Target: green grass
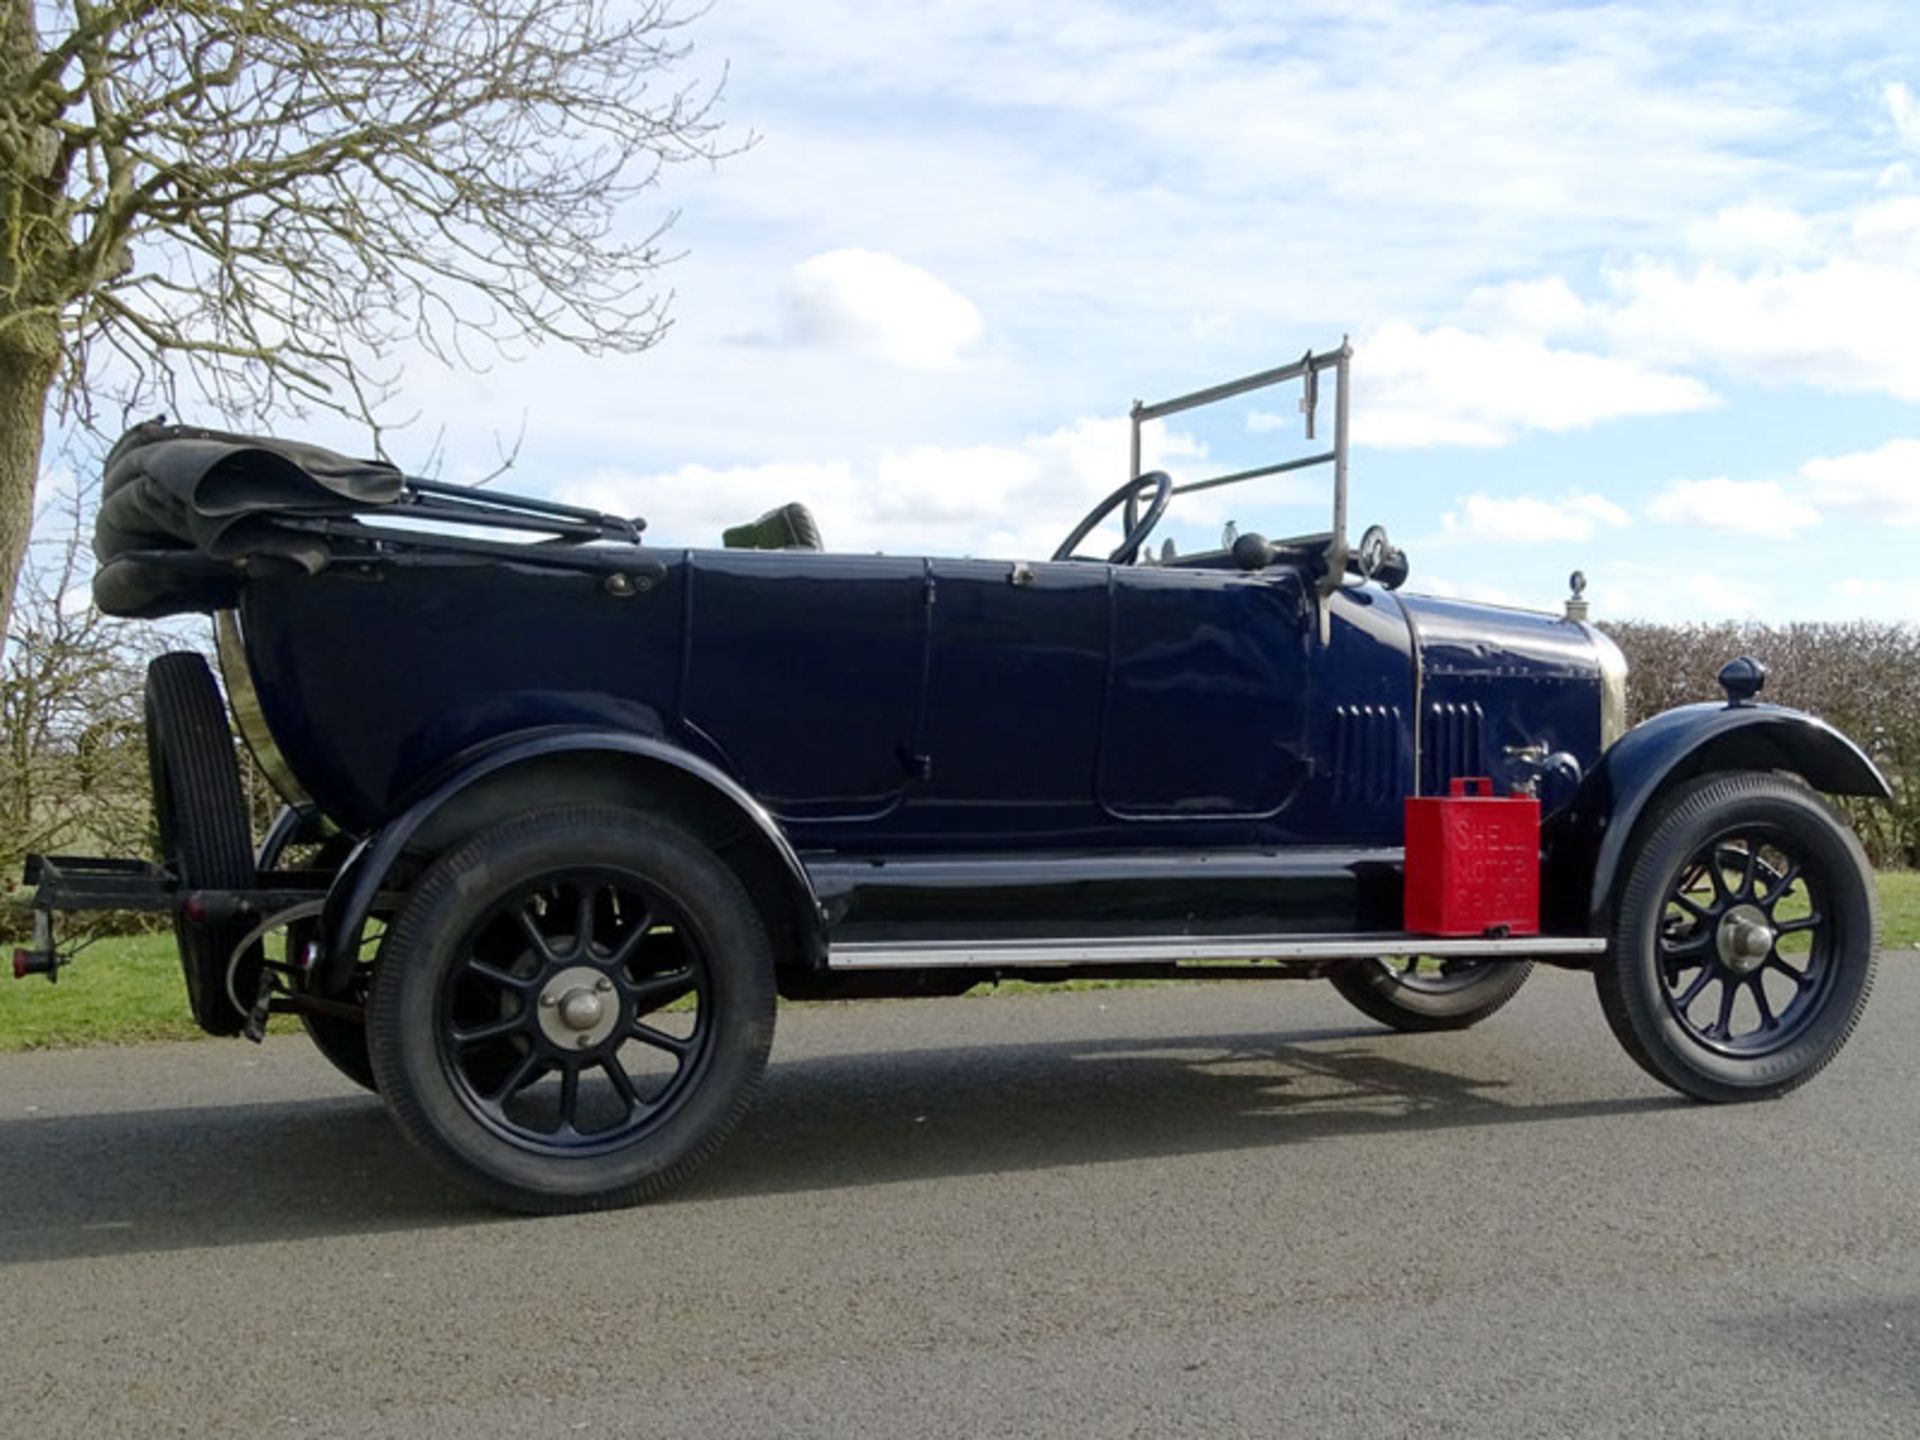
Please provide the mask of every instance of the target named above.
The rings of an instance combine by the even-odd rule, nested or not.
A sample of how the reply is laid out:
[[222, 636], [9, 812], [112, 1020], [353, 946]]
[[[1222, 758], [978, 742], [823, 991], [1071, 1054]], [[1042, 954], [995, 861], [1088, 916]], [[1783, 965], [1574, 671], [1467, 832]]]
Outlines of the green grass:
[[102, 940], [85, 948], [52, 986], [38, 977], [13, 982], [10, 969], [0, 981], [0, 1050], [193, 1038], [201, 1034], [188, 1013], [185, 988], [171, 932]]
[[[0, 975], [0, 1051], [197, 1038], [200, 1034], [187, 1013], [184, 986], [170, 933], [103, 940], [85, 950], [53, 986], [38, 978], [17, 982]], [[1887, 872], [1880, 877], [1885, 949], [1891, 954], [1920, 947], [1920, 872]], [[1063, 988], [1014, 982], [985, 993], [1008, 995]], [[1128, 982], [1091, 982], [1100, 987]], [[276, 1019], [276, 1030], [289, 1022]]]

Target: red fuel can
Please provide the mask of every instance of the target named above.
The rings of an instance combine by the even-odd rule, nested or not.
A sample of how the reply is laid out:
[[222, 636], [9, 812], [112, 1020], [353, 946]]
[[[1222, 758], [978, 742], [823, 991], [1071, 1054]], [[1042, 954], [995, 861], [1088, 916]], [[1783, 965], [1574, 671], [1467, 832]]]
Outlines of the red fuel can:
[[1531, 935], [1539, 932], [1540, 826], [1538, 799], [1530, 796], [1495, 797], [1489, 777], [1453, 778], [1446, 797], [1411, 797], [1405, 800], [1404, 927], [1411, 933], [1456, 937], [1494, 934]]

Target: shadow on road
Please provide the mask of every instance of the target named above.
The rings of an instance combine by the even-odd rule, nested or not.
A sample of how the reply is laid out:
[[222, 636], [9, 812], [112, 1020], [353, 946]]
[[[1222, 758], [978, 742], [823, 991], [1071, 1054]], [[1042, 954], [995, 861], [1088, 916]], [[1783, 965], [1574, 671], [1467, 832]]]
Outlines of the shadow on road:
[[[1656, 1096], [1569, 1103], [1509, 1103], [1500, 1098], [1506, 1084], [1409, 1062], [1382, 1052], [1397, 1041], [1376, 1031], [1339, 1031], [962, 1047], [776, 1061], [759, 1106], [741, 1132], [679, 1195], [678, 1204], [726, 1196], [843, 1189], [890, 1182], [1078, 1165], [1464, 1126], [1544, 1123], [1670, 1107], [1677, 1102]], [[401, 1230], [496, 1218], [446, 1185], [406, 1148], [373, 1099], [348, 1098], [0, 1121], [0, 1263]]]
[[1920, 1297], [1866, 1299], [1855, 1303], [1816, 1307], [1788, 1306], [1766, 1312], [1751, 1312], [1725, 1317], [1725, 1332], [1831, 1385], [1845, 1383], [1876, 1396], [1920, 1400]]
[[1501, 1098], [1509, 1083], [1420, 1064], [1383, 1052], [1414, 1043], [1370, 1028], [1222, 1035], [923, 1050], [872, 1057], [838, 1056], [775, 1065], [760, 1104], [741, 1135], [693, 1180], [688, 1197], [836, 1189], [941, 1176], [1069, 1166], [1290, 1144], [1357, 1135], [1391, 1136], [1450, 1127], [1540, 1123], [1675, 1107], [1684, 1103], [1660, 1094], [1591, 1102], [1515, 1103]]

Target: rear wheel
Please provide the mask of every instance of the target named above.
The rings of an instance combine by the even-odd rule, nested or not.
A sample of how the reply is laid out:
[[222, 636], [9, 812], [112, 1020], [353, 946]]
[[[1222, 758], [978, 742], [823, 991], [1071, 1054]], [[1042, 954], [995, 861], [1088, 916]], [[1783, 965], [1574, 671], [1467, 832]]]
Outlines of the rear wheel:
[[[249, 819], [224, 704], [206, 661], [196, 652], [174, 652], [157, 657], [148, 668], [145, 690], [147, 743], [159, 857], [173, 869], [182, 891], [249, 888], [256, 878]], [[176, 911], [175, 931], [192, 1014], [203, 1030], [220, 1036], [239, 1032], [258, 983], [261, 953], [257, 945], [229, 973], [233, 951], [251, 927], [245, 920], [193, 921]]]
[[1383, 1024], [1407, 1033], [1465, 1029], [1501, 1009], [1523, 985], [1533, 969], [1533, 961], [1405, 958], [1353, 961], [1329, 977], [1336, 990], [1358, 1009]]
[[1679, 789], [1629, 855], [1609, 949], [1595, 975], [1609, 1026], [1645, 1071], [1683, 1093], [1710, 1102], [1776, 1097], [1806, 1082], [1828, 1064], [1852, 1034], [1870, 992], [1876, 963], [1877, 900], [1868, 864], [1856, 838], [1815, 793], [1771, 774], [1738, 773], [1706, 776]]
[[716, 1148], [747, 1111], [762, 1076], [774, 1025], [774, 957], [757, 909], [732, 872], [695, 838], [666, 823], [623, 810], [582, 808], [534, 813], [489, 828], [434, 863], [411, 890], [384, 939], [374, 975], [369, 1034], [373, 1073], [403, 1134], [460, 1182], [498, 1205], [531, 1212], [562, 1212], [637, 1203], [669, 1188]]

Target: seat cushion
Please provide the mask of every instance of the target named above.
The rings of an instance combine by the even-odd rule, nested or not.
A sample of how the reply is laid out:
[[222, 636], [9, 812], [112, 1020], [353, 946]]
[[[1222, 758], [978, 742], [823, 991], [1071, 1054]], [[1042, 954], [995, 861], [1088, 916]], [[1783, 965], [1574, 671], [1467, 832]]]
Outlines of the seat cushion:
[[796, 502], [776, 507], [752, 522], [723, 530], [723, 543], [728, 548], [820, 550], [824, 548], [817, 524], [805, 506]]

